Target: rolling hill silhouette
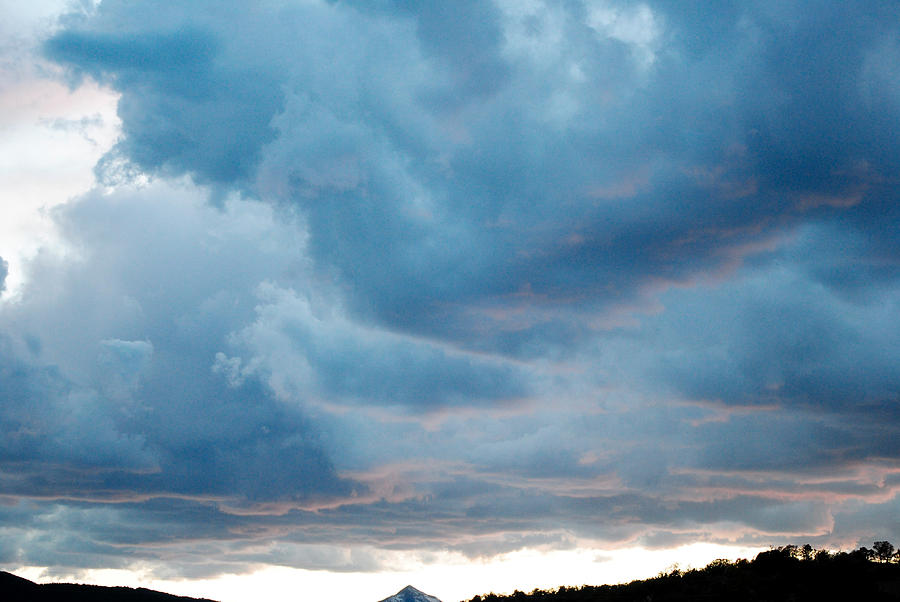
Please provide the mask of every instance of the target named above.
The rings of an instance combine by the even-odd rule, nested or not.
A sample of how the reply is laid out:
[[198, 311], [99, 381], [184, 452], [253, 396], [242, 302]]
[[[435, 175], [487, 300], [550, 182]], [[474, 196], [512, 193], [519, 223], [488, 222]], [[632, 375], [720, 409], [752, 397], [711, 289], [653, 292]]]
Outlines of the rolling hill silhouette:
[[60, 583], [38, 584], [7, 572], [0, 571], [0, 599], [4, 602], [214, 602], [207, 599], [199, 599], [173, 595], [142, 588], [116, 587]]

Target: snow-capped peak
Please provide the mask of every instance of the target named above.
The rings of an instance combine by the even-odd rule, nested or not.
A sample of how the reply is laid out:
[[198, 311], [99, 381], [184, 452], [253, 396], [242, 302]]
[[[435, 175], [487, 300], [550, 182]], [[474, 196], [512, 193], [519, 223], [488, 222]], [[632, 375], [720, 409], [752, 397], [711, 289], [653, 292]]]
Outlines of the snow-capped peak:
[[404, 588], [392, 596], [380, 601], [381, 602], [442, 602], [437, 598], [427, 594], [410, 585], [409, 585]]

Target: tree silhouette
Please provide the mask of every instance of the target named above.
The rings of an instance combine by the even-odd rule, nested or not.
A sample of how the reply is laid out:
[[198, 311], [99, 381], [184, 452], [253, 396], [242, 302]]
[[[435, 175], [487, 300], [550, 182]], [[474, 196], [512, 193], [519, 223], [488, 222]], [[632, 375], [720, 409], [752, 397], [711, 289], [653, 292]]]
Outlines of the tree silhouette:
[[890, 562], [894, 554], [894, 547], [889, 541], [876, 541], [873, 545], [874, 556], [877, 557], [880, 562]]
[[833, 552], [815, 549], [809, 544], [803, 546], [787, 545], [759, 553], [754, 560], [715, 560], [704, 568], [683, 570], [675, 568], [654, 578], [613, 585], [570, 587], [563, 586], [552, 590], [534, 590], [529, 595], [517, 590], [511, 595], [499, 596], [494, 594], [473, 598], [470, 602], [646, 602], [719, 602], [820, 602], [834, 600], [871, 600], [900, 602], [900, 563], [894, 561], [900, 554], [888, 541], [876, 541], [872, 550], [864, 547], [848, 552]]
[[810, 543], [805, 543], [800, 550], [801, 560], [811, 560], [814, 554], [814, 550]]

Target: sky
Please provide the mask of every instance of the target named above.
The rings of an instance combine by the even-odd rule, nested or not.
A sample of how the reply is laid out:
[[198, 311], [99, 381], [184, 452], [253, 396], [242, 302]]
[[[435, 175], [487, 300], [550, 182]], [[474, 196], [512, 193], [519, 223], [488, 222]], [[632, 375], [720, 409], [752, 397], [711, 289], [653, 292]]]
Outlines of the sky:
[[460, 0], [449, 2], [387, 0], [1, 1], [0, 38], [0, 567], [34, 579], [139, 585], [233, 602], [311, 594], [373, 602], [411, 584], [448, 602], [491, 591], [614, 582], [788, 543], [845, 550], [900, 536], [900, 5], [893, 1]]

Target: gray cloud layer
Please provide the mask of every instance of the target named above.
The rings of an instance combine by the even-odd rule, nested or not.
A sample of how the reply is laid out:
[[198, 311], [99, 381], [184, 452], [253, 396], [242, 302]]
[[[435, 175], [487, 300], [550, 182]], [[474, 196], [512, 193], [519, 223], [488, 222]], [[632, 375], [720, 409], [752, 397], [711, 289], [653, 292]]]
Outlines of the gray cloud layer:
[[[330, 3], [159, 3], [104, 0], [92, 15], [70, 16], [44, 49], [77, 82], [89, 76], [119, 91], [123, 137], [97, 168], [115, 193], [89, 192], [54, 215], [77, 256], [36, 258], [20, 300], [0, 306], [0, 339], [3, 528], [17, 544], [0, 548], [0, 561], [75, 567], [114, 565], [122, 554], [193, 575], [242, 570], [263, 562], [341, 570], [378, 568], [377, 549], [453, 549], [477, 556], [533, 545], [564, 547], [581, 543], [666, 545], [693, 540], [848, 545], [895, 536], [898, 499], [898, 202], [898, 10], [895, 3], [645, 3], [588, 2]], [[156, 182], [142, 189], [127, 182], [131, 173], [149, 174]]]

